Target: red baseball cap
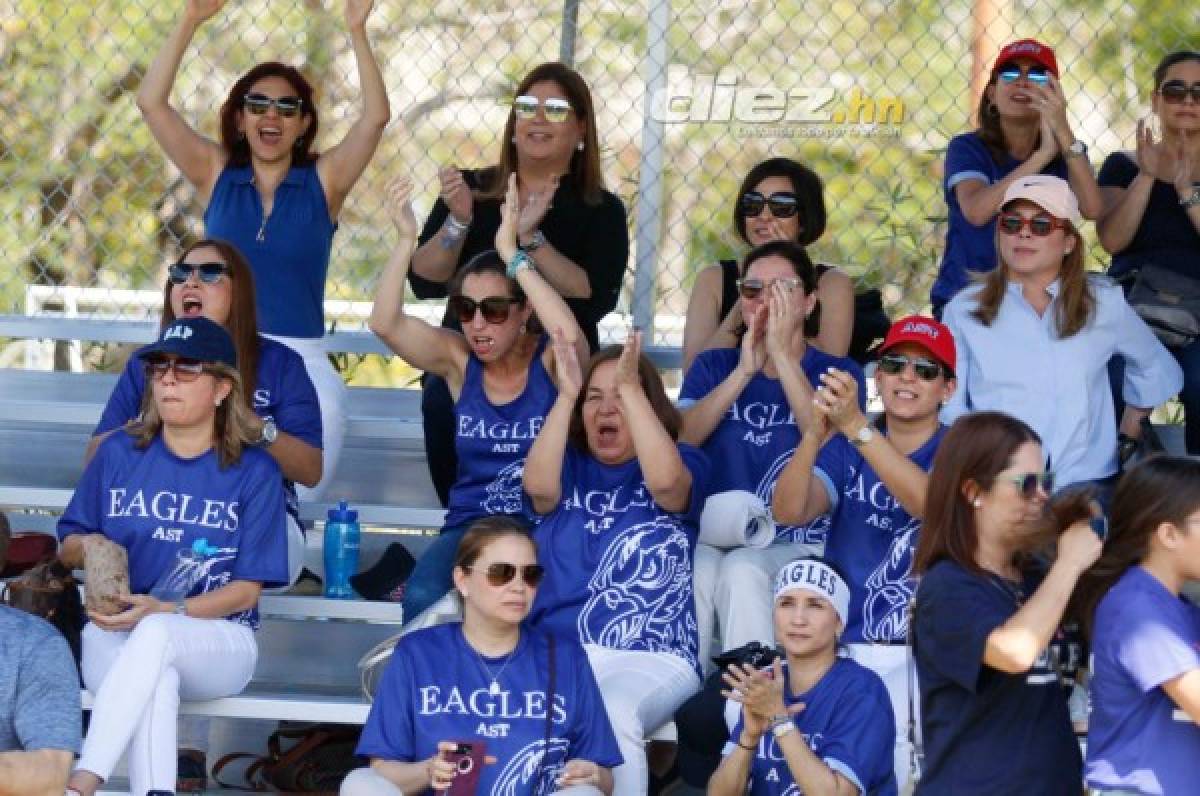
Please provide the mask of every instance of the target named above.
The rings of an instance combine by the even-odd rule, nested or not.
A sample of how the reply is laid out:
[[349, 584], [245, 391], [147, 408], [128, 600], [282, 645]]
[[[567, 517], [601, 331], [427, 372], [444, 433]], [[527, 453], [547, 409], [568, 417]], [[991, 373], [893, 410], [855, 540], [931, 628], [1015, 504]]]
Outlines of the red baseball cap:
[[922, 346], [941, 364], [952, 372], [956, 366], [956, 348], [952, 333], [948, 327], [934, 318], [920, 315], [911, 315], [898, 320], [891, 326], [879, 351], [880, 355], [901, 344], [912, 343]]
[[1059, 69], [1054, 51], [1046, 45], [1033, 39], [1023, 39], [1005, 45], [1000, 51], [993, 66], [991, 73], [993, 77], [1002, 65], [1020, 58], [1027, 58], [1039, 64], [1056, 77], [1059, 77]]

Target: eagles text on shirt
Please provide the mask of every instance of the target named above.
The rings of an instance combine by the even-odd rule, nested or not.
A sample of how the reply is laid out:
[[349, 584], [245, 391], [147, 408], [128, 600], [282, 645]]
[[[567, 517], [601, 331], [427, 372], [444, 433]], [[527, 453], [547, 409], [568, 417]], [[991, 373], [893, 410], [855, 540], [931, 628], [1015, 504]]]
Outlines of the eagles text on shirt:
[[544, 422], [544, 416], [534, 416], [515, 422], [496, 421], [489, 423], [485, 419], [466, 414], [459, 414], [457, 436], [470, 439], [493, 440], [492, 453], [521, 453], [521, 446], [515, 442], [505, 442], [509, 440], [531, 441], [539, 434]]
[[727, 411], [727, 415], [733, 422], [742, 423], [751, 429], [743, 434], [742, 441], [761, 447], [770, 444], [773, 432], [769, 430], [780, 426], [797, 426], [794, 415], [787, 406], [776, 403], [749, 402], [741, 406], [736, 399]]
[[[161, 522], [189, 524], [211, 529], [232, 532], [238, 530], [238, 501], [224, 501], [167, 491], [157, 491], [148, 496], [143, 489], [114, 488], [108, 490], [109, 496], [107, 517], [112, 518], [125, 517], [152, 518]], [[182, 529], [165, 529], [161, 526], [153, 533], [152, 538], [178, 542], [182, 533]]]
[[[499, 694], [492, 694], [488, 688], [477, 688], [464, 691], [456, 685], [448, 686], [430, 685], [419, 688], [417, 713], [422, 716], [454, 715], [471, 717], [481, 720], [473, 732], [479, 737], [494, 738], [507, 737], [511, 720], [528, 719], [544, 721], [546, 717], [547, 698], [544, 690], [531, 690], [520, 692], [501, 690]], [[567, 720], [564, 695], [555, 694], [552, 718], [554, 724], [565, 725]]]

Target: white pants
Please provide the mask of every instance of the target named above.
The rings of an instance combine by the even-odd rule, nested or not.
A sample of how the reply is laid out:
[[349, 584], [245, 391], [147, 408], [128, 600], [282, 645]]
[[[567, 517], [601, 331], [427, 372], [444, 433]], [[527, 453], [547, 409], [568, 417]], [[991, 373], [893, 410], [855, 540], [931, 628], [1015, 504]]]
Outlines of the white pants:
[[614, 794], [644, 794], [648, 792], [649, 775], [644, 745], [647, 736], [671, 719], [675, 712], [701, 685], [696, 673], [684, 659], [674, 654], [610, 649], [587, 643], [584, 647], [600, 690], [624, 763], [613, 770]]
[[[912, 747], [909, 737], [909, 710], [907, 652], [907, 646], [858, 643], [846, 645], [850, 658], [874, 672], [882, 679], [889, 695], [896, 724], [896, 742], [894, 752], [894, 766], [898, 789], [903, 792], [911, 776], [911, 757]], [[919, 736], [919, 694], [914, 693], [913, 706], [918, 713], [916, 717], [916, 728]]]
[[77, 767], [107, 781], [126, 748], [132, 794], [140, 796], [150, 790], [174, 791], [176, 780], [176, 723], [180, 699], [201, 700], [221, 698], [240, 692], [251, 679], [257, 659], [257, 647], [253, 632], [245, 626], [222, 619], [199, 619], [173, 614], [156, 614], [146, 617], [130, 632], [107, 632], [89, 622], [83, 633], [82, 671], [85, 683], [94, 695], [92, 718]]
[[714, 619], [720, 630], [722, 651], [736, 649], [751, 641], [773, 642], [773, 580], [779, 570], [794, 559], [808, 555], [819, 555], [822, 551], [822, 545], [798, 543], [776, 543], [764, 548], [738, 548], [727, 552], [704, 544], [697, 544], [694, 564], [696, 605], [702, 662], [708, 663], [714, 636]]
[[[343, 781], [339, 791], [340, 796], [405, 796], [399, 788], [376, 771], [370, 768], [361, 768], [351, 771]], [[603, 796], [598, 788], [588, 785], [578, 785], [555, 791], [555, 796]]]
[[328, 359], [325, 338], [301, 338], [272, 335], [266, 336], [289, 347], [302, 357], [306, 370], [318, 396], [322, 425], [322, 476], [317, 486], [310, 488], [297, 484], [297, 494], [302, 501], [318, 501], [333, 479], [345, 436], [346, 419], [345, 415], [346, 389], [344, 381]]

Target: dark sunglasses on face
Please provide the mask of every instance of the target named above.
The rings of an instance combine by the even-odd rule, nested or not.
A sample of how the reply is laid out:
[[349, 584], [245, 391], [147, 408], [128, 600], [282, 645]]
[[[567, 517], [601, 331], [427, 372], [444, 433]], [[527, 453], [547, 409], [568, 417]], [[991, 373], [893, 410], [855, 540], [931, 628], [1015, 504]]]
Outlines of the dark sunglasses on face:
[[893, 353], [880, 356], [878, 367], [880, 371], [889, 375], [897, 375], [903, 372], [911, 362], [916, 376], [923, 381], [933, 382], [943, 372], [940, 364], [930, 359], [923, 357], [914, 357]]
[[1200, 104], [1200, 82], [1193, 83], [1189, 86], [1181, 79], [1166, 81], [1159, 89], [1159, 94], [1167, 104], [1182, 104], [1190, 93], [1193, 103]]
[[1012, 64], [1001, 67], [997, 74], [999, 82], [1007, 84], [1014, 83], [1023, 76], [1031, 83], [1041, 86], [1049, 84], [1049, 72], [1043, 67], [1033, 67], [1025, 71]]
[[798, 211], [798, 201], [795, 194], [791, 192], [778, 192], [765, 196], [759, 191], [749, 191], [742, 195], [739, 204], [739, 212], [746, 217], [753, 217], [759, 215], [764, 207], [768, 207], [775, 218], [789, 218], [795, 216]]
[[1048, 496], [1052, 493], [1055, 481], [1055, 474], [1050, 471], [1038, 473], [1026, 473], [1004, 479], [1014, 484], [1022, 497], [1026, 499], [1031, 499], [1035, 497], [1039, 488]]
[[173, 264], [169, 268], [169, 279], [174, 284], [185, 284], [194, 273], [201, 283], [213, 284], [229, 273], [229, 267], [224, 263], [215, 262], [199, 263], [191, 263], [182, 262]]
[[[540, 565], [526, 565], [518, 568], [515, 564], [504, 562], [494, 562], [487, 567], [484, 573], [490, 585], [497, 588], [507, 585], [516, 577], [519, 571], [522, 579], [529, 588], [537, 588], [544, 576], [546, 570]], [[470, 573], [474, 567], [466, 566], [463, 571]]]
[[539, 104], [542, 108], [546, 122], [561, 123], [566, 121], [571, 110], [570, 104], [567, 99], [553, 97], [543, 100], [531, 95], [522, 95], [515, 98], [513, 105], [514, 112], [517, 118], [523, 120], [530, 120], [536, 117]]
[[1039, 237], [1049, 236], [1053, 231], [1066, 228], [1065, 221], [1049, 215], [1040, 214], [1031, 218], [1025, 218], [1016, 213], [1006, 213], [1001, 215], [998, 223], [1001, 231], [1009, 235], [1019, 235], [1024, 228], [1028, 227], [1032, 235]]
[[173, 370], [175, 379], [182, 383], [189, 383], [195, 381], [204, 371], [204, 363], [199, 360], [181, 357], [172, 359], [166, 358], [150, 359], [146, 361], [146, 369], [150, 378], [154, 380], [161, 380], [168, 372]]
[[286, 96], [274, 98], [258, 93], [251, 93], [244, 96], [243, 104], [246, 111], [257, 116], [266, 114], [269, 108], [273, 107], [280, 116], [286, 118], [293, 118], [299, 114], [303, 103], [300, 97], [292, 96]]
[[515, 298], [494, 296], [477, 301], [467, 296], [458, 295], [450, 298], [448, 302], [448, 309], [462, 324], [473, 322], [477, 310], [481, 311], [486, 322], [494, 324], [504, 323], [509, 318], [512, 306], [520, 302]]
[[782, 285], [789, 291], [793, 290], [802, 284], [800, 278], [782, 278], [765, 281], [757, 278], [744, 278], [736, 281], [740, 296], [745, 299], [752, 300], [762, 295], [763, 291], [768, 289], [777, 283]]

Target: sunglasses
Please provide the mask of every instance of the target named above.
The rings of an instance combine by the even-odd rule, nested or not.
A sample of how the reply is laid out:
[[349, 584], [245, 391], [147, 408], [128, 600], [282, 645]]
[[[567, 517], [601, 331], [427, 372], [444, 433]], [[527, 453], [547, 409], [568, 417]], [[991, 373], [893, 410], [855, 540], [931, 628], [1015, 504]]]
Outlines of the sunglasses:
[[[545, 574], [544, 567], [536, 564], [519, 567], [513, 564], [505, 562], [496, 562], [489, 565], [484, 573], [490, 585], [497, 588], [507, 585], [517, 576], [519, 570], [522, 579], [527, 586], [536, 589], [543, 579]], [[474, 567], [468, 566], [463, 568], [465, 572], [470, 573]]]
[[1200, 104], [1200, 82], [1193, 83], [1189, 86], [1182, 80], [1176, 80], [1166, 81], [1159, 89], [1159, 94], [1167, 104], [1178, 104], [1183, 103], [1189, 93], [1194, 103]]
[[552, 97], [542, 100], [532, 95], [522, 95], [515, 98], [513, 105], [514, 112], [517, 118], [523, 120], [533, 120], [537, 114], [538, 107], [541, 106], [546, 122], [561, 123], [566, 121], [571, 110], [570, 103], [565, 99]]
[[1042, 237], [1050, 235], [1054, 230], [1065, 229], [1066, 224], [1063, 220], [1047, 215], [1038, 215], [1031, 218], [1025, 218], [1016, 213], [1005, 213], [1000, 216], [998, 224], [1001, 231], [1009, 235], [1019, 235], [1027, 226], [1033, 236]]
[[912, 364], [916, 376], [923, 381], [931, 382], [937, 379], [942, 372], [942, 366], [933, 360], [923, 357], [914, 357], [893, 353], [881, 355], [878, 365], [880, 371], [889, 375], [897, 375], [902, 373], [908, 364]]
[[1041, 86], [1048, 85], [1050, 75], [1046, 69], [1041, 67], [1033, 67], [1025, 71], [1014, 65], [1005, 65], [996, 73], [1000, 83], [1012, 84], [1022, 77], [1026, 78], [1029, 82]]
[[246, 111], [253, 115], [259, 116], [265, 114], [273, 106], [280, 117], [292, 118], [297, 116], [301, 110], [303, 102], [298, 96], [286, 96], [274, 98], [258, 93], [251, 93], [244, 96], [243, 105]]
[[1014, 484], [1022, 497], [1027, 500], [1035, 497], [1039, 488], [1048, 496], [1052, 493], [1055, 481], [1055, 473], [1051, 471], [1037, 473], [1026, 473], [1002, 479]]
[[788, 291], [794, 290], [803, 283], [799, 278], [779, 278], [767, 281], [755, 278], [738, 279], [736, 283], [741, 297], [748, 300], [752, 300], [761, 296], [763, 292], [776, 284], [780, 284]]
[[185, 284], [194, 273], [203, 284], [215, 284], [224, 276], [228, 274], [230, 269], [227, 264], [218, 262], [194, 263], [179, 262], [169, 266], [168, 273], [170, 281], [174, 284]]
[[489, 323], [496, 324], [504, 323], [509, 318], [512, 306], [521, 303], [517, 298], [493, 296], [477, 301], [464, 295], [457, 295], [450, 298], [447, 304], [448, 310], [463, 324], [469, 323], [474, 320], [477, 310], [482, 312], [484, 320]]
[[146, 363], [146, 371], [150, 378], [157, 381], [165, 377], [168, 371], [173, 371], [175, 379], [179, 382], [184, 383], [194, 382], [205, 370], [204, 363], [199, 360], [181, 357], [173, 359], [164, 358], [148, 359]]
[[768, 207], [775, 218], [790, 218], [798, 214], [798, 201], [795, 194], [791, 192], [778, 192], [765, 196], [759, 191], [750, 191], [743, 194], [739, 202], [739, 211], [743, 216], [752, 217], [759, 215], [764, 207]]

